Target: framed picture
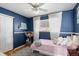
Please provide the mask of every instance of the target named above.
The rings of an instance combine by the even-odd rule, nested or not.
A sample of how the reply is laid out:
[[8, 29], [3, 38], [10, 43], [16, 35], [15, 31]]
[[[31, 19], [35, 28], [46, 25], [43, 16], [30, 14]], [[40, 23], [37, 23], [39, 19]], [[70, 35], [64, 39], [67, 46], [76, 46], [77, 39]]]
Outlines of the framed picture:
[[18, 29], [22, 30], [26, 30], [27, 28], [27, 24], [23, 22], [19, 22], [21, 23], [19, 24]]

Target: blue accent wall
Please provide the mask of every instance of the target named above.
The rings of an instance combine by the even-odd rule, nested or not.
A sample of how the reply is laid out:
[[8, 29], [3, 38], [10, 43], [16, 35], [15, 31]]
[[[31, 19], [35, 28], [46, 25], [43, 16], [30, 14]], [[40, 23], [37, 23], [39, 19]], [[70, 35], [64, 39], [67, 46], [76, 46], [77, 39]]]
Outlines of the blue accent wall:
[[[68, 11], [63, 11], [62, 18], [61, 28], [61, 32], [74, 32], [74, 10], [70, 10]], [[66, 34], [60, 33], [60, 36], [65, 37], [70, 36], [70, 34]]]
[[26, 43], [26, 37], [24, 33], [20, 33], [18, 34], [14, 34], [14, 48], [15, 48], [22, 45]]
[[79, 4], [78, 2], [74, 8], [74, 32], [75, 32], [79, 33], [79, 24], [77, 22], [77, 8], [79, 5]]
[[61, 28], [61, 32], [73, 32], [74, 31], [73, 26], [73, 10], [69, 10], [71, 11], [63, 11], [62, 18]]
[[27, 23], [28, 24], [27, 28], [28, 26], [28, 29], [27, 31], [33, 31], [33, 16], [31, 19], [30, 17]]
[[[14, 44], [13, 42], [14, 48], [15, 48], [22, 45], [26, 42], [26, 35], [25, 37], [24, 33], [19, 33], [15, 34], [14, 32], [18, 32], [29, 31], [33, 31], [33, 19], [31, 18], [27, 18], [18, 14], [15, 13], [4, 8], [0, 7], [0, 13], [1, 13], [12, 16], [14, 17], [13, 22], [13, 32]], [[17, 29], [19, 24], [21, 23], [19, 22], [23, 22], [27, 24], [27, 30], [23, 30]]]

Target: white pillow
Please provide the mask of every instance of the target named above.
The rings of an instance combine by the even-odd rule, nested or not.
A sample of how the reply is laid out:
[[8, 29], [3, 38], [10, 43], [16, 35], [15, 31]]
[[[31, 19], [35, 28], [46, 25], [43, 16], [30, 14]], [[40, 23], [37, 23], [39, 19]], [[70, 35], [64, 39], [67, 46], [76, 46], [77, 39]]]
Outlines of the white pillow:
[[36, 47], [40, 47], [41, 45], [41, 41], [40, 40], [36, 40], [34, 43]]
[[67, 36], [68, 42], [67, 41], [67, 46], [71, 46], [72, 44], [72, 37], [71, 36]]
[[63, 40], [63, 38], [61, 37], [59, 37], [57, 43], [58, 45], [62, 45], [61, 44]]
[[68, 39], [67, 38], [63, 38], [63, 41], [62, 39], [61, 45], [67, 45]]
[[64, 38], [60, 37], [58, 39], [58, 43], [56, 44], [60, 45], [64, 45], [67, 46], [68, 44], [69, 39], [68, 38]]
[[78, 45], [79, 45], [79, 36], [75, 35], [73, 35], [73, 42], [71, 43]]

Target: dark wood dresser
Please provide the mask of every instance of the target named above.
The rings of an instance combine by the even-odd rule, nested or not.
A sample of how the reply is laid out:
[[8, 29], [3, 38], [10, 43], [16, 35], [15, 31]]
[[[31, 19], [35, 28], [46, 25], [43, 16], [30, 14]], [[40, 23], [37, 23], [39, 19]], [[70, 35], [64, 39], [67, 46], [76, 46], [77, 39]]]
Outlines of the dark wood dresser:
[[79, 47], [76, 49], [68, 49], [69, 55], [70, 56], [79, 56]]

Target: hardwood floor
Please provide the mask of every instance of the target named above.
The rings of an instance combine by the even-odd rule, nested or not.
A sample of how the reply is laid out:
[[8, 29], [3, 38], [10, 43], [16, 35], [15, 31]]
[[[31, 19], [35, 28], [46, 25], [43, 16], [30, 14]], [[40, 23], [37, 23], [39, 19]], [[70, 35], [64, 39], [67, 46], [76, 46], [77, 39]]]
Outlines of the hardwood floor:
[[19, 47], [6, 52], [3, 53], [6, 54], [8, 56], [10, 56], [14, 54], [18, 51], [28, 46], [30, 46], [25, 44]]

